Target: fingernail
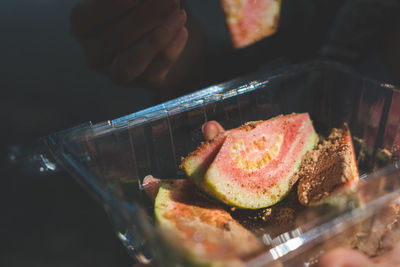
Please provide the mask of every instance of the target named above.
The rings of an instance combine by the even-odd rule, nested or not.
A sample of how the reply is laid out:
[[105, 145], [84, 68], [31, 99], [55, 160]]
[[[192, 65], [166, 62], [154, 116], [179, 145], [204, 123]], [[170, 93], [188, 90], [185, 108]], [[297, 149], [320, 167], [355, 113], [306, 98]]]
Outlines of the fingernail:
[[170, 15], [166, 21], [166, 26], [173, 29], [180, 27], [186, 22], [186, 12], [183, 10], [177, 10]]
[[202, 125], [202, 131], [204, 136], [206, 140], [210, 140], [214, 138], [220, 133], [222, 132], [218, 124], [217, 125], [214, 121], [210, 121]]
[[161, 181], [162, 180], [152, 177], [154, 176], [149, 175], [145, 177], [142, 184], [142, 188], [141, 189], [145, 191], [145, 192], [150, 198], [150, 199], [154, 201], [157, 195]]

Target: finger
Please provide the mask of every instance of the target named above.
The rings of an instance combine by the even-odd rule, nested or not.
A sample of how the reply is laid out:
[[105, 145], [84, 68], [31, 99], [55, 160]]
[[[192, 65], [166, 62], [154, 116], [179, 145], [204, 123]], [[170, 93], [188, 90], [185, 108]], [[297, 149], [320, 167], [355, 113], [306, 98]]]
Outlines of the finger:
[[112, 21], [117, 17], [122, 15], [138, 5], [139, 0], [116, 0], [112, 1], [108, 0], [81, 0], [78, 4], [73, 7], [70, 14], [71, 29], [73, 34], [77, 37], [80, 37], [89, 34], [96, 26], [103, 25]]
[[158, 54], [148, 67], [143, 75], [144, 81], [148, 84], [153, 84], [156, 88], [158, 83], [160, 85], [165, 78], [173, 64], [174, 64], [182, 52], [187, 42], [188, 38], [188, 32], [186, 27], [182, 27], [176, 34], [172, 40], [165, 49]]
[[176, 10], [168, 19], [164, 24], [156, 29], [137, 43], [127, 51], [117, 56], [110, 68], [110, 78], [117, 83], [126, 84], [134, 80], [144, 72], [154, 58], [172, 39], [175, 34], [186, 22], [186, 13], [182, 10]]
[[89, 59], [90, 66], [99, 67], [110, 64], [115, 55], [130, 48], [135, 43], [143, 38], [158, 27], [165, 24], [165, 20], [175, 11], [179, 10], [179, 0], [146, 0], [119, 21], [111, 25], [104, 31], [95, 37], [83, 40], [83, 45], [88, 54], [91, 55]]
[[155, 178], [151, 175], [149, 175], [145, 177], [142, 184], [142, 187], [144, 191], [150, 199], [154, 202], [158, 192], [161, 181], [160, 179]]
[[219, 134], [225, 131], [224, 130], [224, 129], [218, 122], [214, 121], [210, 121], [203, 124], [202, 129], [203, 134], [206, 140], [210, 140], [214, 138]]
[[361, 253], [357, 251], [348, 249], [339, 248], [328, 252], [321, 257], [318, 261], [318, 267], [338, 267], [340, 266], [345, 267], [373, 267], [375, 266], [366, 256]]

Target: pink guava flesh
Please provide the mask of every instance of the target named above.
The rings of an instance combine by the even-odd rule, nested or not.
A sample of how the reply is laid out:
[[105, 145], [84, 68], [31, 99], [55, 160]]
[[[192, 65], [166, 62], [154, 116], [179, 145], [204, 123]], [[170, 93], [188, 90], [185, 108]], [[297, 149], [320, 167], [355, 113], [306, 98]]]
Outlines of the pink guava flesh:
[[276, 117], [266, 121], [250, 122], [230, 132], [214, 160], [210, 165], [202, 181], [198, 183], [206, 193], [227, 204], [242, 208], [256, 209], [271, 206], [284, 198], [297, 180], [295, 174], [298, 169], [304, 155], [313, 148], [318, 141], [318, 137], [314, 130], [311, 119], [307, 113], [302, 113]]
[[233, 44], [235, 48], [242, 48], [271, 35], [275, 33], [278, 27], [278, 23], [280, 14], [280, 10], [281, 0], [221, 0], [222, 7], [226, 15], [226, 20], [231, 36]]

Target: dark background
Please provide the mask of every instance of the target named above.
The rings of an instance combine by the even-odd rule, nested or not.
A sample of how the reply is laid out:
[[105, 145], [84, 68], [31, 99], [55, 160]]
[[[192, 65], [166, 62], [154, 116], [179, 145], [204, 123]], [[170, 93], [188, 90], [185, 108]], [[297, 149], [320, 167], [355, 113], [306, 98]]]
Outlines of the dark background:
[[[69, 10], [75, 1], [31, 0], [0, 0], [0, 111], [1, 133], [0, 139], [1, 155], [4, 159], [8, 147], [13, 144], [29, 143], [41, 136], [88, 121], [97, 122], [118, 117], [152, 105], [152, 95], [141, 89], [120, 88], [114, 85], [106, 77], [89, 71], [85, 65], [78, 43], [69, 33]], [[0, 190], [0, 266], [93, 266], [122, 267], [131, 266], [133, 262], [117, 238], [101, 206], [96, 202], [66, 173], [44, 176], [25, 176], [17, 169], [7, 169], [3, 167], [0, 172], [1, 181]]]

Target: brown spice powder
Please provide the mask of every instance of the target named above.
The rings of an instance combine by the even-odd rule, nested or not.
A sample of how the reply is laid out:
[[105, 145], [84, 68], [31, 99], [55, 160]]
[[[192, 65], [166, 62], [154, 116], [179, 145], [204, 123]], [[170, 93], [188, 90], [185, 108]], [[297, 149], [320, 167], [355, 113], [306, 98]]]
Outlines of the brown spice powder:
[[356, 177], [357, 173], [357, 169], [353, 154], [353, 149], [350, 134], [346, 125], [341, 129], [333, 129], [327, 140], [322, 141], [315, 150], [308, 152], [302, 162], [300, 169], [297, 174], [299, 178], [298, 193], [299, 200], [301, 204], [306, 205], [317, 202], [328, 196], [336, 189], [344, 185]]

